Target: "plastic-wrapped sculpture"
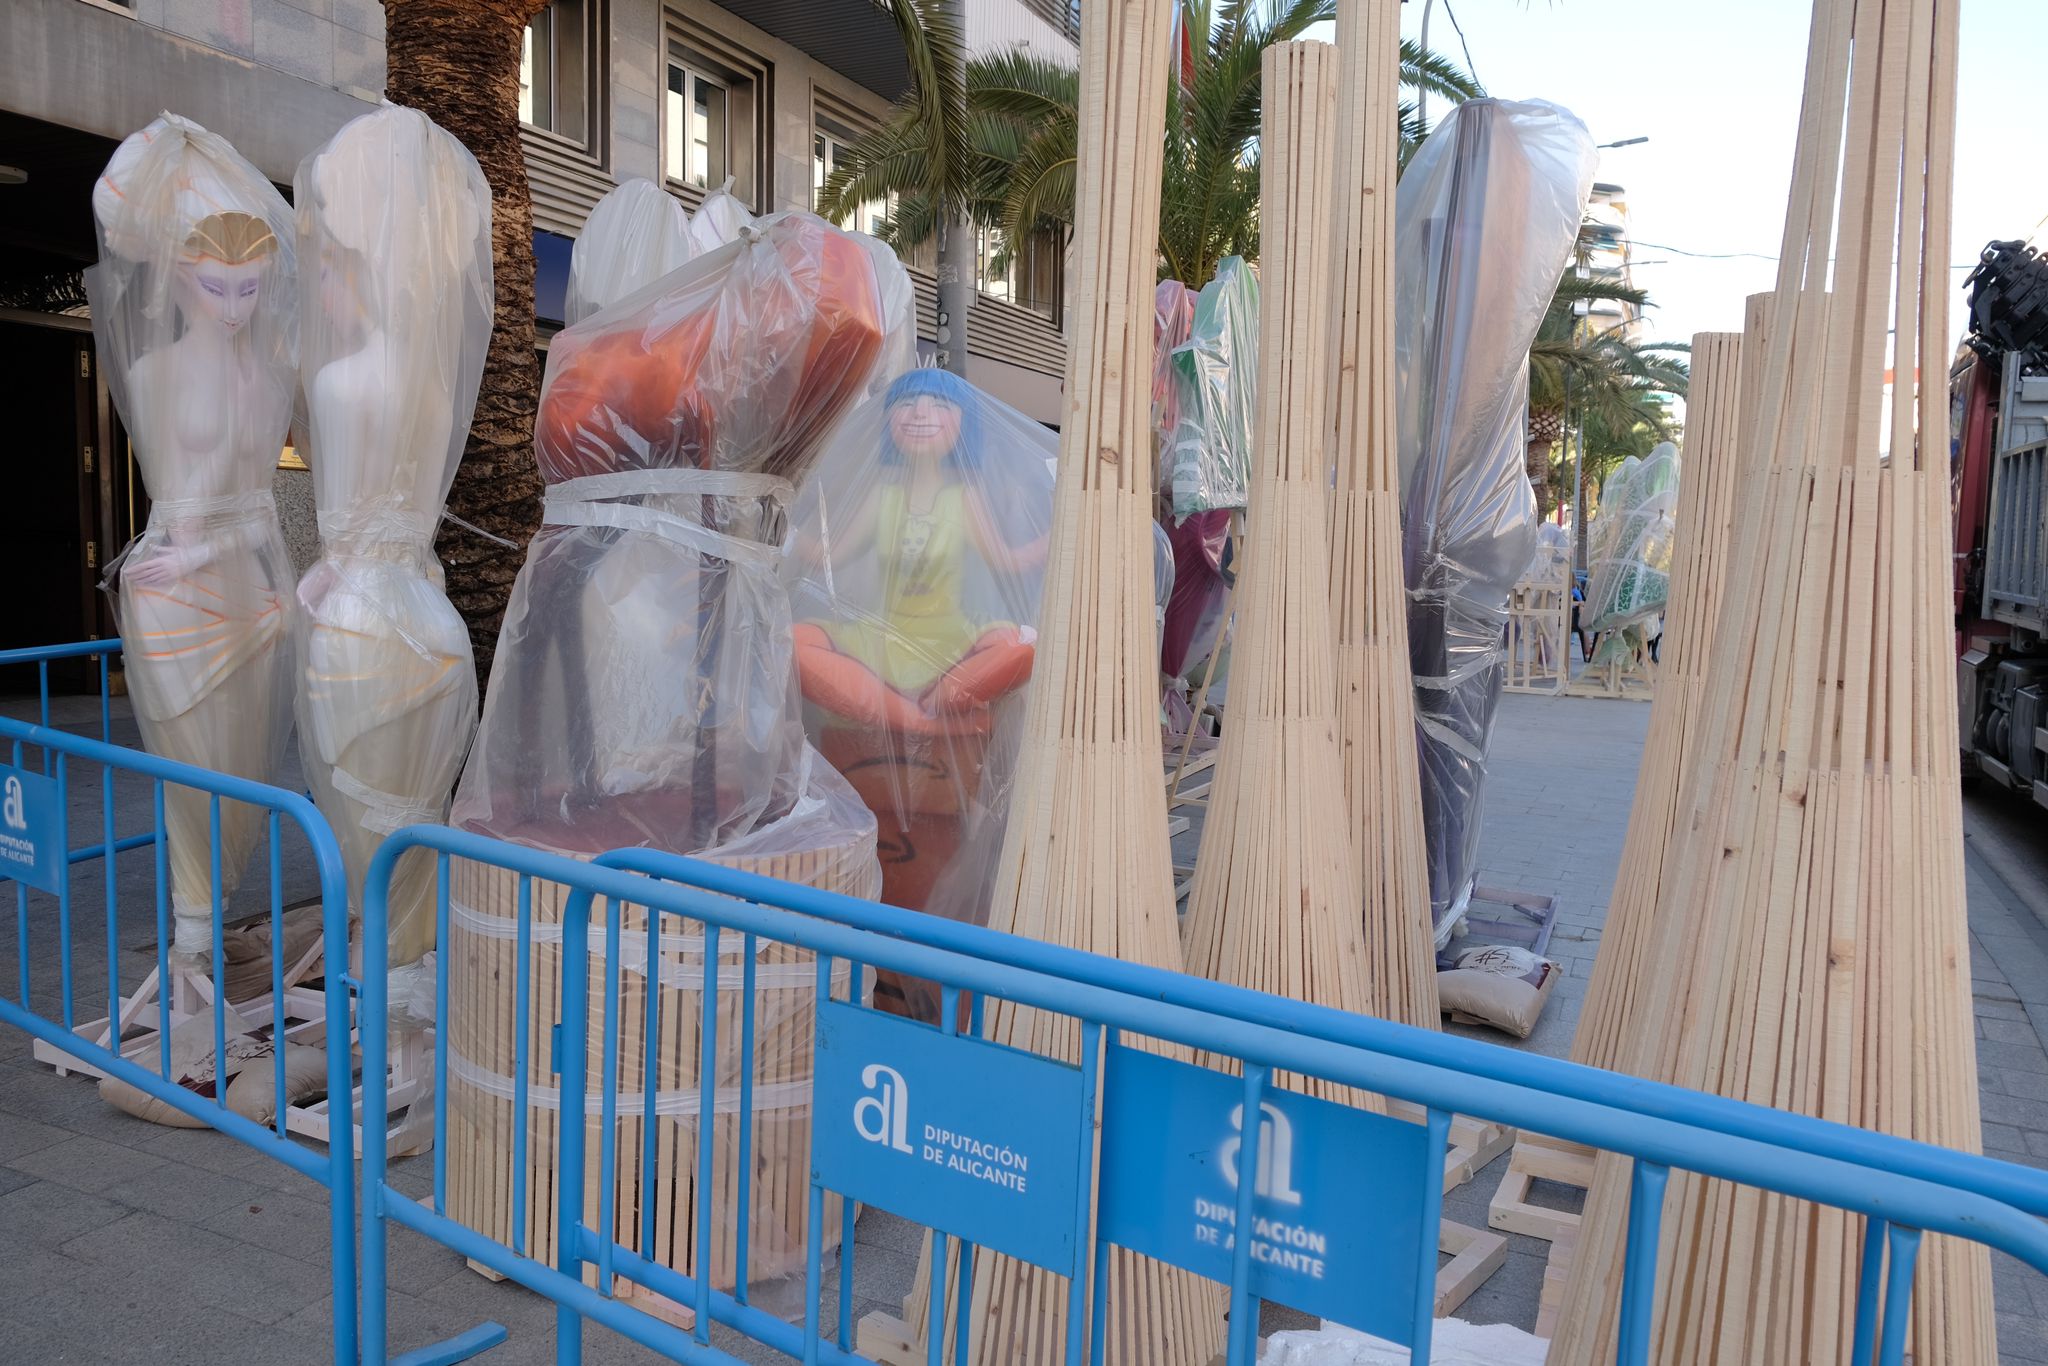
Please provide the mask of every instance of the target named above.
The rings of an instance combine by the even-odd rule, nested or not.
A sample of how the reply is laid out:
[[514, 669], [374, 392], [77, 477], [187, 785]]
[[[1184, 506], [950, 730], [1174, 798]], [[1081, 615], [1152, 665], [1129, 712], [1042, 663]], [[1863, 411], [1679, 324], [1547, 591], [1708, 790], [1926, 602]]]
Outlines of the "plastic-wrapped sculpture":
[[686, 233], [694, 256], [706, 254], [739, 238], [742, 230], [757, 220], [732, 192], [733, 180], [729, 177], [718, 189], [712, 191], [702, 200], [696, 213], [689, 217]]
[[1177, 279], [1161, 280], [1155, 288], [1153, 381], [1151, 395], [1153, 433], [1157, 460], [1156, 485], [1163, 495], [1171, 491], [1173, 442], [1179, 425], [1181, 391], [1174, 374], [1173, 353], [1191, 334], [1197, 294]]
[[[387, 106], [350, 122], [300, 168], [294, 183], [304, 277], [302, 316], [303, 384], [322, 557], [300, 581], [303, 678], [299, 702], [300, 743], [308, 781], [342, 845], [358, 914], [365, 866], [385, 836], [406, 824], [441, 821], [475, 722], [477, 695], [468, 632], [445, 595], [433, 538], [467, 437], [492, 320], [490, 192], [474, 159], [455, 138], [415, 110]], [[418, 851], [401, 862], [389, 889], [389, 962], [395, 970], [435, 947], [434, 861]]]
[[834, 426], [887, 369], [909, 359], [909, 280], [884, 248], [804, 214], [780, 214], [742, 229], [740, 241], [696, 260], [555, 338], [537, 426], [536, 455], [549, 486], [543, 521], [505, 615], [490, 700], [454, 813], [457, 822], [501, 837], [582, 854], [637, 844], [683, 853], [714, 852], [789, 816], [818, 785], [835, 786], [823, 765], [811, 763], [795, 696], [789, 602], [776, 565], [792, 481], [806, 472]]
[[[121, 143], [92, 193], [101, 259], [86, 275], [96, 345], [152, 499], [147, 528], [108, 569], [107, 582], [124, 642], [124, 662], [144, 746], [154, 754], [266, 783], [274, 780], [291, 722], [291, 573], [271, 491], [271, 474], [289, 428], [296, 377], [297, 307], [291, 212], [275, 189], [222, 138], [168, 113]], [[225, 904], [260, 834], [260, 811], [239, 802], [221, 803], [221, 888], [212, 883], [209, 798], [174, 785], [164, 793], [176, 955], [210, 961], [215, 894]]]
[[1001, 843], [1021, 690], [1029, 677], [1051, 514], [1053, 433], [941, 369], [913, 369], [845, 424], [798, 503], [796, 662], [816, 744], [877, 815], [885, 901], [981, 922], [986, 918], [986, 866]]
[[645, 178], [628, 178], [604, 195], [594, 206], [574, 244], [564, 306], [566, 321], [571, 326], [687, 263], [700, 250], [688, 231], [688, 218], [679, 199]]
[[[552, 343], [535, 448], [548, 489], [542, 523], [510, 598], [477, 740], [450, 818], [466, 829], [577, 856], [633, 845], [693, 856], [861, 897], [877, 891], [875, 818], [806, 741], [796, 681], [789, 593], [780, 573], [787, 501], [842, 420], [912, 358], [915, 301], [907, 274], [885, 246], [793, 212], [740, 227], [739, 237], [559, 334]], [[709, 1142], [722, 1173], [751, 1151], [752, 1211], [743, 1236], [735, 1210], [717, 1215], [707, 1271], [720, 1289], [735, 1285], [742, 1237], [755, 1279], [800, 1268], [807, 1240], [836, 1241], [839, 1211], [807, 1230], [809, 1129], [808, 1096], [818, 973], [808, 952], [762, 940], [754, 948], [751, 1149], [743, 1148], [737, 1104], [706, 1124], [671, 1104], [697, 1095], [705, 937], [671, 921], [650, 955], [645, 920], [628, 913], [617, 975], [629, 1051], [655, 1052], [658, 1101], [623, 1107], [615, 1199], [637, 1252], [689, 1275], [698, 1264], [691, 1201], [727, 1202], [724, 1186], [698, 1191], [692, 1149]], [[562, 888], [538, 883], [527, 903], [511, 875], [465, 864], [452, 883], [451, 1217], [506, 1240], [513, 1187], [527, 1187], [529, 1213], [548, 1209], [554, 1159], [545, 1139], [528, 1146], [526, 1170], [513, 1170], [513, 1080], [521, 1042], [511, 1022], [514, 939], [525, 919], [536, 975], [560, 971]], [[557, 1007], [536, 1000], [525, 1043], [533, 1133], [548, 1134], [563, 1122], [545, 1046]], [[713, 1071], [721, 1091], [742, 1086], [741, 990], [722, 992]], [[723, 981], [741, 982], [748, 941], [728, 934], [717, 951]], [[640, 1170], [642, 1115], [662, 1132], [662, 1168]], [[645, 999], [658, 997], [662, 1048], [647, 1043]], [[553, 1255], [550, 1219], [525, 1230], [539, 1256]], [[635, 1210], [664, 1209], [646, 1246]], [[593, 1067], [602, 1061], [602, 1028], [592, 1032]]]
[[1584, 125], [1556, 105], [1481, 99], [1455, 107], [1417, 153], [1400, 182], [1397, 200], [1397, 380], [1405, 571], [1434, 923], [1440, 949], [1461, 916], [1473, 885], [1486, 750], [1503, 680], [1503, 628], [1508, 597], [1536, 546], [1537, 509], [1524, 467], [1527, 353], [1572, 249], [1597, 158]]
[[1240, 257], [1224, 257], [1214, 278], [1198, 293], [1188, 338], [1173, 352], [1179, 415], [1172, 456], [1173, 513], [1178, 519], [1213, 509], [1241, 509], [1247, 504], [1256, 412], [1259, 291], [1256, 275]]
[[1603, 636], [1591, 663], [1597, 667], [1641, 657], [1650, 634], [1646, 628], [1662, 615], [1668, 596], [1674, 520], [1679, 495], [1680, 459], [1676, 445], [1660, 443], [1647, 458], [1628, 457], [1603, 485], [1598, 513], [1588, 528], [1590, 571], [1582, 628]]

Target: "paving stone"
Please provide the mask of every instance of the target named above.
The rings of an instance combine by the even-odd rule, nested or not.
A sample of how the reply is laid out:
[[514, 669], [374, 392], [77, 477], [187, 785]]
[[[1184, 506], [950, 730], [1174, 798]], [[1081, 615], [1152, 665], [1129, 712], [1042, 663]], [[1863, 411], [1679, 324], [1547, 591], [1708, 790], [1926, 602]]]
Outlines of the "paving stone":
[[2026, 1151], [2025, 1131], [2011, 1125], [1987, 1122], [1983, 1125], [1983, 1140], [1986, 1147], [2012, 1151]]
[[36, 1247], [54, 1249], [79, 1236], [127, 1217], [132, 1211], [129, 1207], [58, 1184], [30, 1178], [30, 1182], [0, 1197], [0, 1243], [22, 1243]]
[[70, 1134], [61, 1141], [14, 1159], [8, 1165], [40, 1178], [88, 1192], [100, 1192], [164, 1165], [164, 1159], [126, 1146], [87, 1135]]
[[66, 1130], [12, 1113], [0, 1112], [0, 1163], [8, 1162], [51, 1147], [73, 1135]]
[[100, 1194], [134, 1208], [180, 1220], [197, 1222], [231, 1206], [238, 1206], [256, 1192], [268, 1194], [268, 1188], [253, 1186], [243, 1180], [195, 1168], [169, 1164], [163, 1169], [151, 1169], [105, 1188]]
[[2033, 1044], [2037, 1049], [2040, 1044], [2031, 1025], [2027, 1022], [1988, 1017], [1982, 1021], [1986, 1038], [1991, 1041], [2013, 1044]]
[[2032, 1074], [2035, 1078], [2033, 1085], [2042, 1092], [2048, 1092], [2048, 1052], [2044, 1052], [2037, 1042], [2004, 1043], [1993, 1041], [1979, 1043], [1977, 1051], [1980, 1063]]
[[329, 1271], [222, 1235], [200, 1226], [140, 1212], [64, 1244], [64, 1251], [73, 1257], [131, 1271], [137, 1267], [155, 1268], [174, 1278], [182, 1294], [195, 1302], [243, 1314], [262, 1323], [280, 1323], [331, 1290]]

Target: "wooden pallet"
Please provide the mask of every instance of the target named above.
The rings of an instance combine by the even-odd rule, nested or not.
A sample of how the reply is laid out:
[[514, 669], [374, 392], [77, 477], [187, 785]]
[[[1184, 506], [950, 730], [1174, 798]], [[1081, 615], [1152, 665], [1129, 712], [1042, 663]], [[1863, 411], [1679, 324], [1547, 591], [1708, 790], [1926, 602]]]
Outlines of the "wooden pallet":
[[1567, 573], [1550, 580], [1525, 580], [1514, 587], [1508, 603], [1505, 691], [1554, 696], [1565, 689], [1570, 680], [1570, 581]]
[[1534, 1237], [1555, 1244], [1560, 1238], [1575, 1233], [1580, 1223], [1580, 1214], [1529, 1204], [1528, 1197], [1533, 1181], [1544, 1180], [1586, 1191], [1592, 1186], [1595, 1150], [1554, 1138], [1525, 1132], [1514, 1146], [1508, 1168], [1489, 1206], [1488, 1223], [1494, 1229]]
[[[1514, 1146], [1517, 1133], [1515, 1129], [1465, 1116], [1454, 1116], [1450, 1126], [1444, 1172], [1443, 1189], [1446, 1193], [1470, 1181], [1486, 1166]], [[1420, 1125], [1427, 1121], [1424, 1108], [1405, 1101], [1392, 1100], [1387, 1103], [1387, 1112], [1391, 1117]]]
[[1626, 700], [1648, 702], [1654, 697], [1656, 665], [1645, 654], [1640, 659], [1617, 661], [1598, 667], [1589, 665], [1572, 678], [1563, 690], [1564, 696]]
[[1549, 1340], [1554, 1334], [1575, 1263], [1579, 1237], [1579, 1230], [1576, 1224], [1552, 1241], [1540, 1291], [1538, 1314], [1534, 1331], [1536, 1337]]
[[[161, 990], [159, 972], [153, 968], [110, 1015], [117, 1022], [110, 1035], [108, 1016], [76, 1025], [73, 1032], [85, 1043], [106, 1047], [118, 1036], [120, 1056], [155, 1071], [158, 1066], [160, 1029], [174, 1029], [190, 1017], [212, 1014], [215, 994], [211, 975], [172, 963], [169, 991]], [[285, 1040], [294, 1044], [318, 1046], [324, 1036], [326, 996], [317, 970], [324, 955], [318, 937], [283, 972]], [[226, 1014], [231, 1026], [237, 1022], [250, 1033], [266, 1036], [277, 1026], [271, 990], [228, 1004]], [[34, 1059], [53, 1068], [58, 1076], [79, 1074], [97, 1079], [107, 1075], [104, 1070], [58, 1044], [36, 1039], [31, 1047]], [[285, 916], [308, 912], [318, 915], [316, 899], [284, 908]]]

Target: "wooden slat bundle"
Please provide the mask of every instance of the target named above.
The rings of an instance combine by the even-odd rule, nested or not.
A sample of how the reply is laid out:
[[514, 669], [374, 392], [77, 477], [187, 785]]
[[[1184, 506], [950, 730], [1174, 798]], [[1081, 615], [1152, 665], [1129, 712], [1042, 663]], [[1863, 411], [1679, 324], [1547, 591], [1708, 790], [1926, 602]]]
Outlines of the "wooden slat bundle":
[[[513, 1078], [516, 1072], [518, 876], [504, 869], [459, 860], [450, 873], [449, 991], [448, 1212], [452, 1218], [507, 1245], [514, 1244], [513, 1189], [526, 1185], [524, 1218], [517, 1227], [527, 1254], [553, 1265], [558, 1240], [558, 1173], [563, 1110], [550, 1042], [559, 1014], [563, 965], [561, 915], [568, 889], [542, 880], [531, 886], [531, 974], [526, 1045], [529, 1125], [524, 1167], [515, 1171]], [[653, 1168], [644, 1164], [648, 962], [645, 908], [622, 911], [617, 1165], [610, 1203], [618, 1242], [684, 1274], [695, 1274], [697, 1245], [699, 1097], [703, 947], [701, 923], [665, 920], [658, 957], [657, 1135]], [[764, 941], [757, 952], [751, 1106], [754, 1116], [750, 1171], [749, 1280], [755, 1284], [801, 1272], [805, 1253], [816, 966], [810, 951]], [[720, 939], [713, 1186], [712, 1285], [730, 1291], [736, 1282], [744, 938], [728, 932]], [[872, 832], [855, 845], [718, 863], [865, 898], [879, 893]], [[593, 909], [586, 1095], [594, 1102], [602, 1093], [605, 992], [604, 902]], [[600, 1174], [601, 1114], [592, 1108], [586, 1123], [585, 1217], [595, 1229], [604, 1203]], [[618, 1294], [676, 1318], [683, 1312], [656, 1296], [620, 1281]], [[838, 1201], [827, 1201], [823, 1238], [830, 1249], [840, 1238]], [[644, 1238], [643, 1215], [655, 1215], [653, 1239]]]
[[1656, 692], [1620, 865], [1571, 1054], [1572, 1060], [1600, 1068], [1623, 1068], [1645, 1011], [1663, 1009], [1666, 984], [1649, 961], [1652, 919], [1673, 892], [1679, 842], [1674, 836], [1703, 726], [1704, 696], [1737, 507], [1737, 493], [1750, 476], [1739, 440], [1743, 336], [1730, 333], [1695, 334], [1681, 485]]
[[[1327, 166], [1334, 127], [1337, 53], [1328, 43], [1295, 42], [1268, 46], [1262, 57], [1261, 219], [1263, 239], [1259, 395], [1246, 550], [1236, 593], [1240, 630], [1229, 709], [1196, 868], [1185, 941], [1188, 970], [1226, 982], [1356, 1012], [1372, 1010], [1358, 877], [1337, 738], [1331, 620], [1327, 597], [1327, 366], [1319, 343], [1328, 337], [1332, 185]], [[1351, 1090], [1313, 1082], [1307, 1090], [1349, 1100]]]
[[1344, 0], [1339, 5], [1334, 291], [1327, 384], [1335, 494], [1329, 508], [1330, 592], [1336, 655], [1337, 711], [1346, 796], [1362, 885], [1370, 1014], [1422, 1027], [1439, 1025], [1426, 850], [1421, 809], [1401, 541], [1394, 361], [1394, 271], [1400, 4], [1395, 0]]
[[[990, 920], [993, 928], [1155, 966], [1182, 966], [1167, 836], [1157, 684], [1157, 641], [1151, 596], [1153, 468], [1150, 422], [1154, 293], [1167, 82], [1173, 78], [1166, 0], [1097, 0], [1081, 8], [1074, 317], [1068, 355], [1067, 397], [1036, 665]], [[1222, 1287], [1120, 1249], [1109, 1267], [1105, 1362], [1112, 1366], [1205, 1366], [1224, 1343]], [[1067, 1280], [982, 1249], [976, 1256], [969, 1338], [973, 1362], [1048, 1366], [1064, 1357]], [[1074, 1021], [996, 1001], [987, 1011], [986, 1037], [1045, 1055], [1079, 1059], [1081, 1031]], [[929, 1275], [921, 1270], [907, 1317], [922, 1343]]]
[[[1779, 285], [1745, 439], [1761, 464], [1739, 524], [1708, 681], [1708, 714], [1679, 865], [1647, 971], [1667, 973], [1663, 1011], [1647, 1012], [1635, 1071], [1740, 1098], [1972, 1151], [1981, 1143], [1968, 973], [1948, 581], [1946, 341], [1956, 46], [1956, 0], [1817, 0]], [[1681, 1175], [1667, 1197], [1655, 1339], [1660, 1363], [1845, 1363], [1850, 1355], [1862, 1221], [1845, 1214]], [[1933, 1237], [1920, 1255], [1908, 1351], [1917, 1366], [1973, 1366], [1997, 1359], [1987, 1255], [1981, 1247]], [[1603, 1360], [1614, 1344], [1627, 1197], [1626, 1163], [1600, 1163], [1550, 1359]], [[1887, 430], [1881, 417], [1892, 327], [1899, 387]]]

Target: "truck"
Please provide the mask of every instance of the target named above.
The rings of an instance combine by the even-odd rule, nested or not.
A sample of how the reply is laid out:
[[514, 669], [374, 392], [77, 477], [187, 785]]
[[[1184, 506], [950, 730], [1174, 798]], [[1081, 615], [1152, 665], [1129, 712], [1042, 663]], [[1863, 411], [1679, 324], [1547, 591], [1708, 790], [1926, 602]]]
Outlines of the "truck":
[[1959, 733], [1965, 768], [2048, 808], [2048, 264], [2021, 243], [1992, 243], [1972, 277], [1972, 332], [1951, 371], [1951, 493], [1958, 662]]

